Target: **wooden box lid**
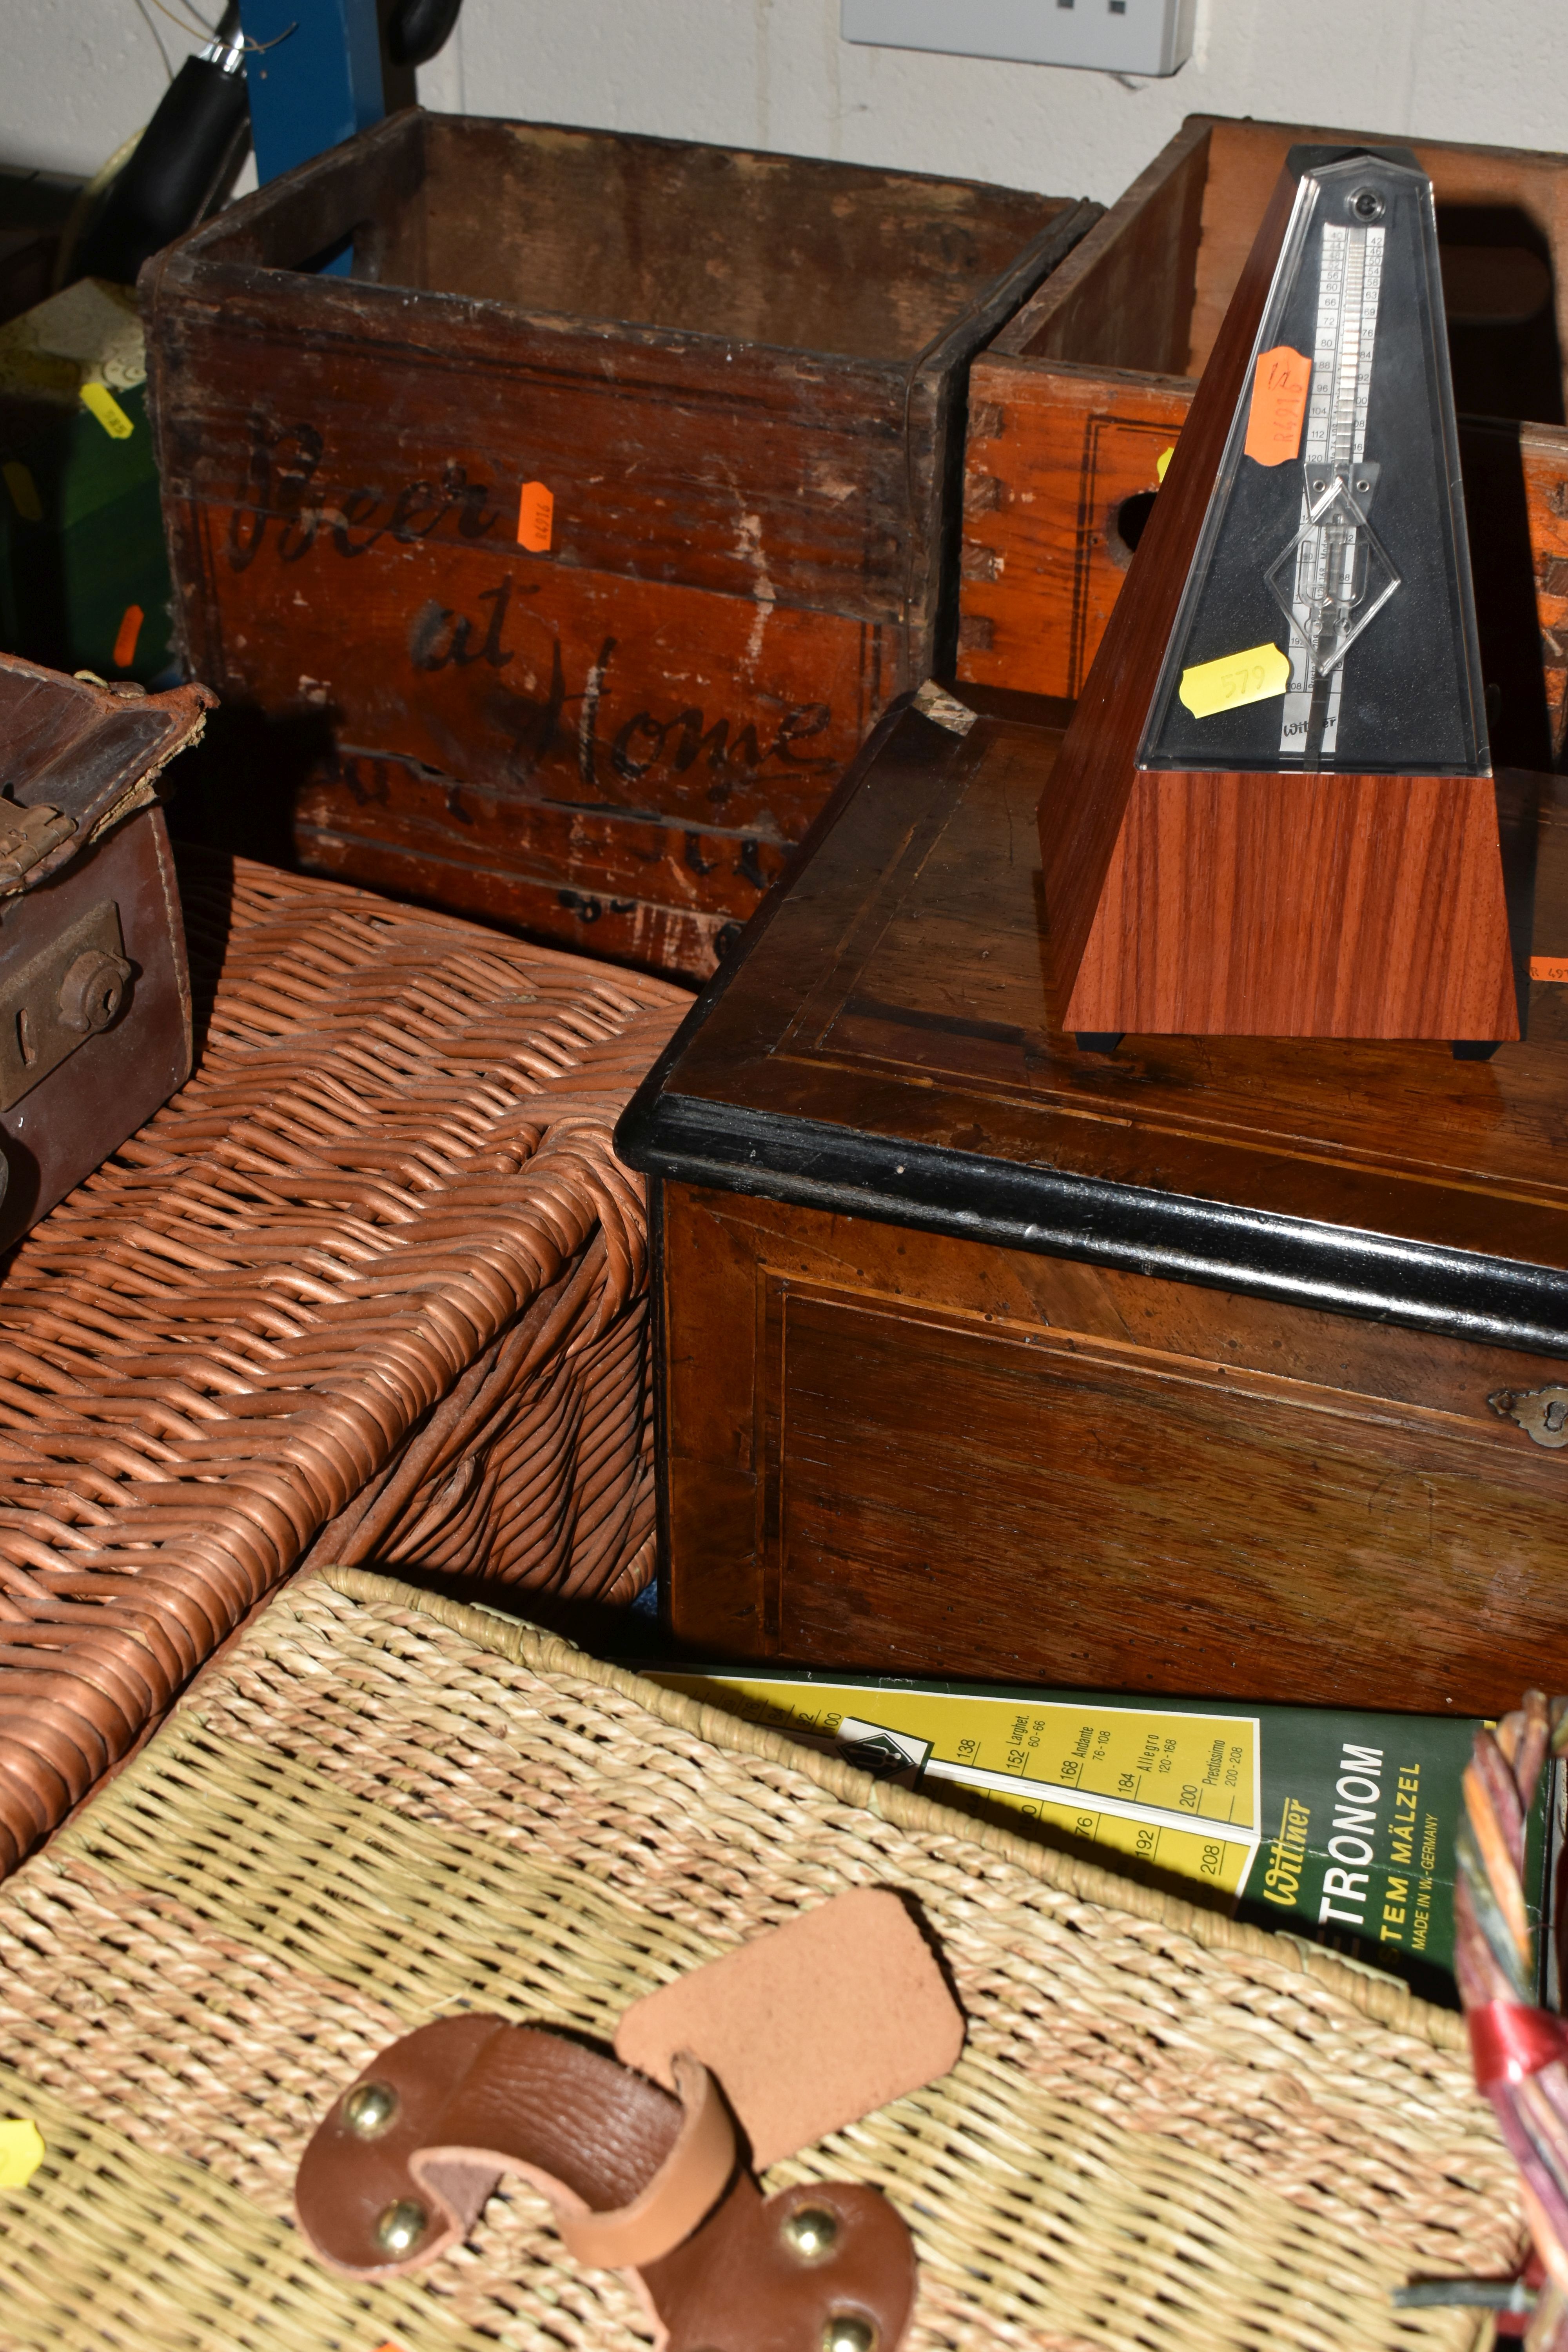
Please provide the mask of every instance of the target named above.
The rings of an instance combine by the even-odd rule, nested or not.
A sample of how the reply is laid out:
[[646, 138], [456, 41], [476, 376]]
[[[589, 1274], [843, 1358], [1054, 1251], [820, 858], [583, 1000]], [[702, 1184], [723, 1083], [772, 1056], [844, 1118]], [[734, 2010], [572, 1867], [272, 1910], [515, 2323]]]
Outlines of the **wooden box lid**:
[[[1115, 1058], [1081, 1054], [1058, 1025], [1042, 921], [1036, 807], [1048, 785], [1069, 707], [965, 689], [984, 713], [967, 730], [951, 704], [944, 725], [905, 705], [874, 734], [777, 892], [632, 1101], [616, 1135], [623, 1158], [655, 1175], [1397, 1322], [1498, 1345], [1568, 1353], [1568, 1001], [1560, 983], [1531, 985], [1527, 1037], [1484, 1062], [1457, 1062], [1444, 1044], [1130, 1037]], [[1521, 782], [1514, 809], [1521, 949], [1568, 972], [1568, 779]]]

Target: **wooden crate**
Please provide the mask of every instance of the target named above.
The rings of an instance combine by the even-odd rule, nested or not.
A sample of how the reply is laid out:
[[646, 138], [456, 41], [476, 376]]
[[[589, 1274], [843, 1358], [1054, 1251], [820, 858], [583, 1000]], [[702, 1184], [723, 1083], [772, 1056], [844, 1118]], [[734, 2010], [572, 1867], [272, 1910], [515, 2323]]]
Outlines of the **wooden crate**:
[[[659, 1455], [670, 1623], [687, 1654], [1101, 1688], [1490, 1715], [1529, 1681], [1560, 1688], [1568, 1674], [1568, 1595], [1561, 1568], [1568, 1477], [1568, 991], [1534, 984], [1528, 1041], [1461, 1063], [1444, 1044], [1131, 1037], [1114, 1060], [1076, 1051], [1052, 1000], [1041, 939], [1036, 805], [1048, 793], [1067, 710], [996, 696], [1008, 710], [957, 733], [909, 710], [878, 735], [816, 842], [623, 1117], [616, 1149], [654, 1179], [660, 1316]], [[1531, 956], [1568, 973], [1568, 779], [1542, 780]]]
[[[1157, 488], [1157, 461], [1178, 434], [1289, 146], [1373, 135], [1197, 116], [1183, 129], [973, 367], [966, 467], [958, 677], [1073, 698], [1080, 692]], [[1464, 145], [1409, 142], [1436, 189], [1486, 676], [1498, 686], [1493, 732], [1500, 756], [1519, 765], [1542, 765], [1562, 751], [1568, 705], [1568, 431], [1563, 431], [1563, 358], [1568, 340], [1568, 158]], [[1541, 674], [1531, 651], [1539, 628]]]
[[[639, 962], [703, 973], [726, 927], [747, 917], [887, 700], [949, 656], [956, 624], [957, 495], [967, 362], [1096, 217], [1099, 208], [977, 184], [604, 132], [407, 111], [275, 183], [170, 248], [143, 278], [153, 394], [184, 645], [194, 672], [319, 754], [297, 803], [296, 844], [304, 862]], [[553, 498], [550, 531], [520, 532], [528, 485]], [[352, 239], [353, 275], [313, 274], [303, 266]]]

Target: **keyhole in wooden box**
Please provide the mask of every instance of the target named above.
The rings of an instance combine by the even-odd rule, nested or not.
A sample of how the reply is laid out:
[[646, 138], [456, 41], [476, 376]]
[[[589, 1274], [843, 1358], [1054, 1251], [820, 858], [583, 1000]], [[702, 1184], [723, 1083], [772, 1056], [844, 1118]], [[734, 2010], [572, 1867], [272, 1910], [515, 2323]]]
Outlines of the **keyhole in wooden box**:
[[1110, 552], [1121, 562], [1128, 562], [1137, 548], [1153, 509], [1157, 493], [1145, 489], [1132, 494], [1121, 500], [1113, 512]]

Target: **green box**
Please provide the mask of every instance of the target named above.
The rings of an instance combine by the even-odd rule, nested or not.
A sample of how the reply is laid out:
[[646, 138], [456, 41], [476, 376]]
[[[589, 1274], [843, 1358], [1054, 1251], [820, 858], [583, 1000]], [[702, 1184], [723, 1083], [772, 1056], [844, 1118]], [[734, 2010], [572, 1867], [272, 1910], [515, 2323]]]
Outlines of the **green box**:
[[[1455, 1835], [1463, 1813], [1462, 1778], [1479, 1724], [1471, 1719], [823, 1674], [771, 1667], [673, 1666], [648, 1665], [649, 1676], [784, 1730], [1005, 1827], [1082, 1853], [1110, 1868], [1400, 1975], [1427, 1998], [1453, 2005]], [[1547, 1965], [1550, 1886], [1562, 1838], [1563, 1774], [1554, 1767], [1543, 1779], [1529, 1826], [1524, 1890], [1542, 1958], [1541, 1997], [1555, 1991]]]
[[[7, 651], [69, 673], [85, 667], [110, 681], [124, 677], [147, 684], [168, 668], [171, 657], [171, 587], [163, 530], [160, 488], [142, 384], [116, 391], [113, 400], [132, 429], [124, 438], [113, 437], [86, 407], [51, 416], [16, 446], [0, 446], [0, 639]], [[132, 606], [142, 614], [128, 661], [115, 657]]]

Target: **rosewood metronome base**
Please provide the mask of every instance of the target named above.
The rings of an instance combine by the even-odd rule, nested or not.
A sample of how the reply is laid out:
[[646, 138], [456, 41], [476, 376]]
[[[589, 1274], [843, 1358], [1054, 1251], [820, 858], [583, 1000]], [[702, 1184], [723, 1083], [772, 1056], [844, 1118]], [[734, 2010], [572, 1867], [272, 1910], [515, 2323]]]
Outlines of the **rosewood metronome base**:
[[1111, 851], [1089, 908], [1066, 903], [1073, 877], [1058, 864], [1051, 923], [1085, 939], [1068, 988], [1064, 1026], [1077, 1032], [1512, 1041], [1520, 1033], [1494, 785], [1490, 778], [1138, 772], [1132, 776]]

